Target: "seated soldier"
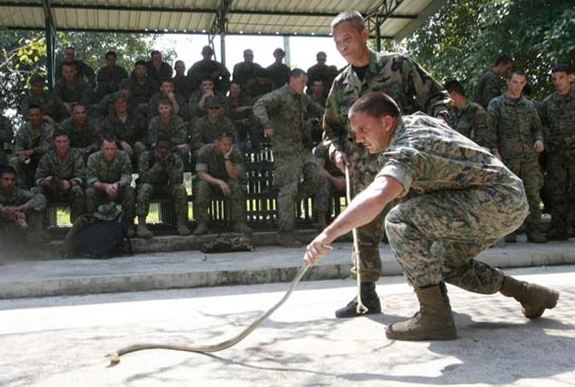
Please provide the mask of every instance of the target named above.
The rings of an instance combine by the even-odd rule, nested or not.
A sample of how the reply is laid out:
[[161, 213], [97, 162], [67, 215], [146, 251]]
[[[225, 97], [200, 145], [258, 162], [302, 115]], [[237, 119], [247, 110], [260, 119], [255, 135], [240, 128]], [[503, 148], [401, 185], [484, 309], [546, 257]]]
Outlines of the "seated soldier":
[[[229, 117], [238, 132], [241, 142], [245, 141], [248, 134], [254, 125], [251, 115], [253, 103], [253, 101], [244, 94], [240, 85], [234, 81], [230, 86], [230, 91], [225, 104], [224, 114]], [[251, 133], [249, 137], [253, 137]]]
[[131, 185], [131, 176], [132, 170], [130, 158], [125, 151], [118, 150], [117, 139], [109, 135], [102, 137], [100, 144], [100, 151], [91, 154], [88, 159], [86, 171], [86, 180], [87, 184], [86, 193], [86, 208], [88, 213], [92, 214], [96, 212], [99, 205], [109, 202], [120, 202], [124, 217], [128, 224], [128, 234], [131, 238], [135, 233], [133, 222], [135, 215], [135, 192]]
[[186, 67], [185, 62], [181, 60], [177, 60], [174, 65], [175, 74], [172, 80], [174, 87], [175, 92], [183, 97], [185, 101], [189, 101], [189, 98], [192, 92], [192, 86], [190, 81], [186, 75]]
[[[38, 74], [36, 74], [31, 77], [30, 82], [30, 93], [24, 97], [20, 105], [20, 113], [23, 119], [27, 120], [29, 116], [29, 109], [31, 105], [36, 105], [40, 106], [45, 114], [45, 108], [48, 101], [48, 96], [46, 92], [46, 81], [44, 77]], [[53, 125], [55, 121], [48, 115], [45, 115], [43, 118], [48, 121]]]
[[75, 103], [72, 108], [72, 116], [61, 123], [60, 128], [66, 132], [70, 141], [70, 146], [80, 151], [86, 161], [88, 156], [98, 150], [98, 146], [100, 135], [100, 128], [98, 122], [88, 116], [86, 105], [82, 103]]
[[154, 197], [168, 196], [173, 200], [175, 207], [178, 235], [187, 236], [190, 232], [186, 224], [188, 220], [188, 210], [187, 193], [183, 183], [184, 166], [181, 159], [173, 150], [173, 144], [169, 138], [159, 137], [155, 143], [153, 150], [143, 153], [138, 163], [139, 177], [137, 188], [137, 201], [136, 214], [138, 218], [137, 236], [143, 238], [151, 238], [154, 234], [146, 227], [146, 218], [148, 214], [150, 200]]
[[[0, 238], [2, 241], [2, 246], [6, 246], [10, 241], [16, 242], [13, 237], [25, 234], [29, 244], [35, 244], [43, 241], [44, 235], [42, 228], [42, 218], [43, 212], [46, 207], [46, 198], [41, 193], [33, 193], [29, 191], [18, 188], [16, 171], [12, 166], [0, 166]], [[15, 239], [20, 242], [20, 238], [16, 237]]]
[[209, 231], [209, 219], [208, 210], [211, 198], [216, 195], [221, 195], [230, 200], [231, 214], [234, 232], [245, 233], [250, 233], [251, 229], [246, 225], [245, 185], [243, 181], [244, 175], [243, 159], [241, 153], [234, 145], [234, 133], [224, 130], [219, 133], [213, 143], [204, 145], [199, 151], [196, 167], [198, 178], [196, 196], [196, 211], [198, 223], [194, 235], [203, 235]]
[[191, 144], [192, 152], [198, 153], [196, 152], [206, 144], [213, 143], [217, 136], [225, 131], [233, 134], [235, 143], [238, 143], [238, 137], [236, 129], [230, 119], [224, 115], [223, 105], [215, 99], [211, 99], [207, 102], [206, 106], [208, 113], [206, 116], [201, 118], [194, 123], [190, 130]]
[[202, 117], [207, 114], [207, 107], [205, 106], [208, 101], [212, 99], [216, 99], [220, 104], [224, 105], [226, 99], [225, 95], [219, 92], [214, 90], [214, 83], [212, 79], [208, 78], [201, 81], [199, 89], [195, 91], [191, 94], [189, 102], [189, 106], [190, 114], [192, 119]]
[[146, 119], [134, 109], [128, 109], [128, 99], [126, 95], [122, 93], [116, 93], [114, 100], [113, 109], [102, 124], [102, 132], [107, 135], [114, 137], [118, 140], [121, 149], [126, 152], [132, 161], [132, 165], [136, 165], [137, 161], [142, 153], [146, 150], [145, 142], [146, 138], [147, 126]]
[[36, 173], [36, 184], [40, 187], [40, 192], [45, 195], [49, 203], [69, 203], [71, 208], [70, 217], [72, 223], [79, 216], [84, 213], [85, 207], [85, 198], [83, 186], [85, 171], [85, 166], [84, 159], [79, 150], [70, 147], [70, 141], [67, 133], [57, 128], [52, 135], [54, 147], [45, 154], [40, 160]]
[[175, 88], [172, 79], [167, 79], [162, 81], [160, 91], [152, 96], [149, 102], [148, 111], [148, 119], [150, 119], [158, 114], [158, 107], [160, 99], [167, 98], [171, 101], [173, 112], [181, 117], [185, 120], [189, 120], [190, 116], [189, 112], [189, 108], [186, 104], [184, 98], [180, 95], [175, 93]]
[[146, 145], [149, 149], [154, 147], [158, 138], [163, 137], [169, 138], [174, 147], [176, 152], [184, 163], [184, 167], [189, 165], [189, 139], [187, 125], [181, 117], [173, 113], [173, 107], [170, 99], [164, 97], [159, 100], [158, 107], [158, 115], [149, 121]]
[[119, 90], [115, 92], [105, 95], [102, 99], [91, 107], [93, 115], [98, 119], [105, 119], [114, 109], [114, 104], [115, 100], [118, 95], [123, 95], [126, 99], [128, 103], [128, 109], [131, 111], [138, 112], [138, 105], [132, 95], [131, 83], [129, 79], [122, 79], [119, 84]]
[[145, 60], [137, 60], [135, 63], [131, 76], [131, 89], [133, 98], [139, 112], [147, 115], [148, 103], [150, 99], [159, 89], [159, 85], [148, 77], [148, 71]]
[[111, 93], [118, 91], [120, 81], [129, 77], [128, 76], [127, 71], [122, 67], [117, 64], [117, 54], [113, 51], [108, 51], [105, 56], [106, 65], [99, 69], [96, 76], [98, 85], [96, 94], [100, 98]]
[[[6, 148], [12, 141], [14, 136], [13, 127], [11, 121], [5, 116], [0, 114], [0, 164], [8, 164], [8, 157], [6, 154]], [[0, 107], [3, 102], [3, 97], [0, 91]]]
[[31, 188], [34, 184], [34, 179], [38, 165], [41, 158], [52, 146], [52, 134], [55, 128], [47, 122], [43, 120], [43, 111], [41, 106], [32, 104], [28, 108], [28, 120], [24, 122], [22, 126], [18, 131], [14, 140], [14, 147], [15, 155], [11, 160], [11, 165], [16, 169], [20, 182], [21, 187]]
[[93, 92], [89, 85], [77, 76], [76, 66], [73, 62], [69, 63], [64, 62], [62, 69], [62, 79], [58, 80], [51, 94], [46, 108], [48, 115], [58, 122], [61, 122], [72, 114], [72, 106], [77, 103], [83, 103], [85, 107], [93, 100]]

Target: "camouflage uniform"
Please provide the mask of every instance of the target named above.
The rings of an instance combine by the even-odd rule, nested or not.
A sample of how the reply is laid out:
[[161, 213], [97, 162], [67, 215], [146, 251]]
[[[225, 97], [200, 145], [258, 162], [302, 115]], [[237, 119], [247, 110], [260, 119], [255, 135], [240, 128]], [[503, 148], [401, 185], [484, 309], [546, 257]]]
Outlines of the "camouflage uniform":
[[246, 85], [249, 80], [255, 78], [258, 73], [261, 73], [261, 69], [265, 71], [262, 66], [255, 62], [249, 63], [244, 61], [239, 63], [235, 64], [233, 70], [233, 75], [232, 79], [240, 85], [244, 89]]
[[80, 102], [87, 106], [89, 106], [93, 98], [93, 94], [92, 90], [88, 84], [81, 80], [78, 80], [72, 89], [68, 88], [63, 80], [59, 80], [54, 87], [50, 96], [46, 109], [46, 113], [59, 123], [69, 116], [68, 111], [63, 107], [62, 103], [69, 103]]
[[[204, 106], [202, 109], [199, 105], [200, 99], [201, 101], [202, 95], [201, 90], [197, 90], [191, 93], [189, 104], [189, 114], [192, 119], [205, 116], [207, 113], [205, 106], [210, 98], [206, 98], [204, 101]], [[224, 106], [226, 101], [225, 95], [217, 91], [214, 91], [214, 96], [211, 98], [215, 98], [218, 103], [222, 106]]]
[[497, 140], [497, 147], [503, 161], [510, 170], [521, 178], [525, 187], [530, 213], [526, 220], [528, 231], [538, 231], [540, 227], [541, 214], [540, 203], [540, 191], [543, 184], [543, 178], [538, 161], [539, 155], [534, 148], [534, 141], [543, 139], [541, 122], [534, 104], [523, 97], [516, 100], [510, 99], [506, 94], [493, 99], [488, 105], [488, 120], [489, 130], [496, 134]]
[[101, 151], [92, 154], [88, 159], [86, 171], [86, 181], [87, 185], [86, 194], [86, 209], [89, 214], [93, 214], [97, 211], [98, 205], [103, 204], [108, 198], [105, 191], [96, 189], [93, 185], [98, 182], [110, 184], [118, 183], [118, 195], [117, 200], [121, 201], [123, 212], [126, 220], [132, 222], [134, 218], [135, 206], [135, 190], [131, 187], [132, 173], [131, 161], [128, 155], [123, 151], [119, 150], [114, 160], [110, 162], [105, 161]]
[[24, 97], [19, 107], [20, 114], [22, 115], [23, 119], [27, 121], [28, 117], [29, 109], [30, 105], [37, 105], [41, 107], [45, 111], [47, 104], [48, 100], [48, 96], [44, 94], [42, 96], [38, 96], [31, 94], [29, 94]]
[[[149, 150], [152, 147], [160, 137], [165, 137], [169, 138], [174, 146], [185, 144], [189, 144], [189, 138], [187, 126], [183, 119], [175, 113], [172, 113], [168, 125], [164, 126], [160, 117], [158, 116], [154, 117], [149, 121], [146, 145]], [[188, 166], [189, 158], [189, 149], [185, 148], [176, 148], [176, 152], [184, 163]]]
[[[40, 160], [36, 173], [36, 182], [42, 192], [47, 198], [49, 202], [54, 202], [58, 203], [63, 202], [69, 203], [71, 208], [70, 219], [72, 222], [85, 211], [85, 195], [83, 187], [85, 172], [85, 163], [82, 155], [77, 149], [71, 148], [62, 160], [53, 148], [45, 154]], [[61, 186], [62, 180], [68, 180], [71, 185], [69, 190], [63, 191]], [[52, 180], [49, 185], [45, 186], [41, 184], [43, 179], [52, 175]]]
[[192, 90], [196, 90], [200, 87], [202, 80], [209, 78], [213, 81], [215, 90], [221, 93], [225, 93], [229, 90], [230, 82], [230, 71], [222, 64], [213, 60], [200, 60], [192, 65], [192, 66], [187, 73], [187, 77], [190, 81]]
[[190, 132], [192, 152], [198, 152], [204, 145], [212, 143], [217, 137], [221, 133], [225, 131], [230, 132], [234, 135], [235, 143], [238, 144], [239, 138], [234, 125], [228, 117], [221, 115], [217, 121], [213, 122], [206, 116], [196, 121], [191, 128]]
[[275, 89], [279, 88], [285, 85], [289, 81], [290, 67], [282, 63], [278, 64], [274, 63], [266, 68], [270, 78], [273, 82], [275, 86]]
[[[197, 172], [204, 172], [217, 179], [225, 181], [229, 187], [232, 194], [229, 199], [232, 223], [245, 222], [246, 218], [245, 186], [243, 160], [242, 156], [238, 149], [234, 148], [230, 156], [230, 160], [240, 172], [240, 179], [236, 180], [231, 180], [226, 171], [224, 157], [216, 152], [214, 144], [206, 144], [198, 151], [198, 155], [196, 167]], [[196, 201], [195, 206], [197, 209], [197, 222], [208, 222], [208, 210], [210, 203], [210, 199], [214, 196], [221, 197], [222, 193], [220, 188], [201, 179], [197, 179]]]
[[139, 217], [146, 217], [149, 211], [150, 200], [156, 196], [167, 196], [172, 198], [174, 202], [176, 215], [177, 219], [186, 221], [188, 217], [188, 210], [187, 193], [183, 183], [183, 179], [184, 165], [180, 157], [176, 154], [170, 154], [164, 165], [156, 159], [154, 152], [144, 152], [140, 158], [138, 163], [139, 175], [137, 190], [137, 200], [136, 215]]
[[486, 109], [493, 98], [500, 96], [505, 85], [503, 79], [492, 70], [490, 70], [481, 77], [478, 82], [475, 96], [474, 101]]
[[133, 110], [128, 112], [127, 118], [125, 122], [121, 121], [116, 115], [115, 112], [111, 112], [107, 117], [102, 124], [102, 132], [116, 137], [119, 141], [128, 143], [132, 148], [134, 152], [132, 156], [132, 162], [135, 166], [139, 157], [146, 149], [145, 143], [147, 139], [147, 126], [146, 119], [139, 113]]
[[99, 145], [101, 133], [99, 125], [95, 120], [88, 118], [84, 126], [80, 128], [71, 116], [60, 124], [61, 129], [65, 131], [69, 138], [71, 147], [81, 149], [86, 161], [88, 156], [99, 149]]
[[[351, 198], [355, 196], [371, 183], [378, 172], [377, 156], [369, 154], [363, 146], [352, 141], [352, 134], [347, 116], [350, 106], [361, 96], [372, 91], [381, 91], [386, 93], [396, 101], [403, 115], [423, 111], [434, 116], [447, 113], [448, 95], [436, 81], [414, 61], [402, 55], [370, 52], [370, 62], [362, 82], [349, 64], [335, 79], [328, 97], [324, 119], [324, 139], [329, 145], [331, 159], [337, 149], [345, 153], [350, 164], [349, 168], [351, 181]], [[367, 282], [377, 281], [381, 273], [381, 263], [378, 246], [383, 237], [382, 225], [384, 213], [368, 224], [358, 228], [359, 254], [362, 281]]]
[[[172, 105], [173, 112], [183, 119], [187, 121], [191, 118], [190, 108], [183, 96], [179, 94], [175, 94], [175, 98], [180, 110], [176, 113], [175, 109]], [[148, 120], [158, 115], [158, 109], [159, 103], [162, 98], [168, 98], [164, 93], [158, 92], [151, 97], [148, 106]]]
[[459, 109], [453, 106], [450, 110], [450, 117], [453, 123], [452, 127], [457, 131], [478, 144], [493, 152], [497, 149], [495, 134], [488, 129], [487, 120], [487, 113], [481, 105], [468, 101], [463, 108]]
[[[265, 128], [274, 128], [274, 134], [271, 139], [275, 166], [273, 181], [274, 186], [279, 189], [278, 196], [278, 205], [279, 227], [280, 232], [290, 232], [294, 230], [296, 209], [299, 197], [303, 194], [315, 194], [314, 211], [317, 217], [324, 216], [327, 210], [324, 206], [328, 199], [320, 196], [327, 191], [322, 187], [328, 184], [326, 178], [321, 174], [319, 166], [311, 151], [304, 146], [305, 136], [304, 129], [306, 114], [321, 114], [323, 109], [312, 101], [307, 95], [297, 95], [286, 85], [265, 95], [254, 103], [253, 113]], [[299, 184], [303, 174], [303, 184]]]
[[20, 236], [27, 235], [28, 242], [32, 242], [38, 240], [38, 236], [42, 234], [42, 225], [43, 212], [46, 207], [46, 197], [39, 193], [16, 188], [11, 196], [4, 196], [0, 191], [0, 209], [8, 207], [17, 207], [30, 202], [33, 210], [26, 213], [26, 222], [28, 226], [25, 230], [13, 222], [2, 218], [0, 213], [0, 240], [2, 247], [21, 247], [23, 241], [20, 240]]
[[[52, 146], [52, 135], [54, 128], [50, 125], [44, 122], [38, 130], [34, 130], [29, 122], [25, 122], [16, 135], [14, 141], [14, 155], [11, 160], [11, 165], [17, 170], [17, 174], [20, 179], [20, 183], [24, 186], [30, 188], [34, 185], [34, 180], [37, 168], [42, 157]], [[27, 161], [23, 161], [18, 157], [18, 153], [25, 150], [34, 150], [34, 152]]]
[[307, 71], [308, 78], [307, 87], [307, 93], [311, 94], [313, 83], [318, 80], [323, 82], [324, 87], [324, 92], [327, 93], [331, 86], [333, 81], [338, 74], [338, 70], [337, 67], [324, 64], [317, 63], [309, 68]]
[[97, 90], [97, 94], [99, 98], [100, 98], [111, 93], [117, 92], [119, 88], [120, 81], [128, 78], [128, 74], [126, 70], [122, 67], [116, 65], [112, 70], [107, 66], [101, 67], [98, 71], [96, 76], [98, 85]]
[[539, 112], [542, 122], [545, 135], [547, 154], [546, 176], [545, 183], [551, 202], [552, 228], [561, 233], [567, 233], [567, 223], [570, 203], [574, 203], [575, 197], [575, 89], [568, 95], [564, 96], [554, 93], [547, 97], [539, 106]]
[[375, 179], [385, 176], [397, 180], [404, 188], [403, 197], [385, 218], [385, 226], [391, 249], [401, 265], [410, 284], [416, 289], [438, 284], [443, 281], [473, 292], [491, 294], [500, 290], [503, 277], [501, 272], [484, 263], [474, 259], [479, 253], [519, 226], [527, 214], [528, 208], [522, 182], [493, 155], [458, 133], [437, 119], [419, 113], [409, 116], [404, 116], [392, 138], [389, 146], [380, 156], [381, 169]]
[[9, 119], [5, 117], [0, 115], [0, 164], [8, 164], [8, 158], [5, 151], [6, 151], [5, 147], [12, 142], [14, 135], [13, 128], [11, 123]]

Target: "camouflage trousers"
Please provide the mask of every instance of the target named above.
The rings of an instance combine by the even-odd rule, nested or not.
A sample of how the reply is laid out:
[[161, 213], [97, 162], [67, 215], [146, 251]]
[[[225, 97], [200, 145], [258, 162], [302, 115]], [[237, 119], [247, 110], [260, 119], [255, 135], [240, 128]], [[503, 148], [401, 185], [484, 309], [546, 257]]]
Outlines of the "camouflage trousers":
[[291, 232], [295, 229], [296, 208], [299, 204], [300, 199], [312, 195], [314, 196], [313, 205], [314, 216], [321, 216], [325, 217], [328, 210], [329, 200], [329, 182], [321, 173], [320, 167], [311, 152], [308, 151], [304, 153], [292, 152], [274, 152], [275, 164], [273, 181], [274, 187], [279, 188], [277, 203], [278, 201], [278, 216], [279, 230], [282, 232]]
[[[118, 195], [115, 201], [121, 203], [121, 205], [124, 217], [129, 223], [132, 223], [135, 216], [135, 206], [136, 196], [134, 188], [128, 185], [129, 186], [119, 187]], [[108, 197], [105, 191], [95, 189], [94, 187], [88, 187], [86, 190], [86, 210], [88, 214], [93, 214], [96, 212], [99, 205], [104, 204], [111, 201]]]
[[567, 232], [568, 228], [568, 218], [570, 205], [575, 202], [575, 149], [555, 149], [547, 153], [547, 157], [546, 174], [545, 179], [546, 191], [548, 194], [551, 213], [551, 227], [562, 232]]
[[537, 156], [533, 157], [528, 157], [525, 159], [510, 159], [504, 160], [505, 165], [522, 180], [525, 188], [525, 191], [529, 205], [529, 215], [525, 221], [528, 231], [539, 230], [541, 218], [541, 207], [540, 209], [541, 199], [540, 193], [543, 185], [543, 177]]
[[150, 203], [151, 199], [155, 197], [170, 197], [174, 202], [176, 219], [179, 221], [188, 221], [188, 208], [187, 193], [183, 184], [178, 184], [170, 186], [161, 186], [148, 183], [140, 183], [137, 188], [137, 200], [136, 215], [139, 217], [144, 217], [148, 215]]
[[[383, 220], [387, 212], [391, 206], [390, 205], [371, 222], [361, 227], [357, 228], [358, 242], [358, 251], [352, 254], [352, 273], [357, 273], [359, 269], [362, 282], [368, 282], [377, 281], [381, 274], [381, 260], [379, 250], [379, 244], [384, 237]], [[377, 159], [377, 155], [373, 155], [368, 153], [363, 146], [353, 143], [348, 143], [345, 152], [349, 162], [349, 167], [351, 192], [350, 195], [352, 199], [359, 193], [372, 183], [379, 170]]]
[[47, 186], [42, 187], [41, 191], [46, 197], [49, 204], [56, 203], [66, 203], [70, 205], [70, 220], [72, 224], [77, 217], [85, 213], [85, 191], [81, 186], [77, 185], [72, 186], [69, 190], [65, 191], [58, 187], [57, 186], [58, 183], [54, 183]]
[[473, 259], [482, 251], [521, 225], [528, 213], [528, 206], [522, 185], [518, 182], [515, 187], [474, 189], [457, 191], [441, 191], [408, 199], [395, 206], [385, 218], [385, 227], [392, 251], [402, 267], [409, 283], [416, 288], [439, 284], [443, 281], [473, 292], [491, 294], [499, 291], [504, 274], [489, 265]]
[[[199, 222], [208, 222], [209, 218], [208, 209], [210, 205], [210, 200], [215, 197], [219, 198], [223, 197], [223, 193], [219, 187], [211, 184], [203, 180], [198, 180], [196, 187], [195, 206], [196, 212], [196, 220]], [[226, 181], [231, 191], [231, 196], [225, 199], [230, 205], [231, 218], [234, 223], [239, 222], [246, 222], [245, 186], [237, 181]]]

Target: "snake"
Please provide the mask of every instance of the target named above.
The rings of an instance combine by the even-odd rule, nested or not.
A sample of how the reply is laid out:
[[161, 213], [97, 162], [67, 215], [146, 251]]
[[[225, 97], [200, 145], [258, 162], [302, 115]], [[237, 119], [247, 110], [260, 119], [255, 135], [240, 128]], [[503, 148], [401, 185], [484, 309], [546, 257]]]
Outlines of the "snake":
[[181, 351], [199, 353], [211, 353], [221, 351], [229, 348], [240, 342], [258, 327], [289, 298], [295, 288], [307, 271], [310, 266], [305, 262], [298, 271], [291, 282], [288, 289], [284, 295], [279, 301], [260, 316], [248, 326], [234, 336], [226, 340], [217, 343], [206, 345], [182, 345], [155, 343], [138, 343], [124, 347], [106, 355], [110, 362], [110, 366], [114, 366], [120, 363], [121, 356], [131, 353], [139, 351], [157, 349]]

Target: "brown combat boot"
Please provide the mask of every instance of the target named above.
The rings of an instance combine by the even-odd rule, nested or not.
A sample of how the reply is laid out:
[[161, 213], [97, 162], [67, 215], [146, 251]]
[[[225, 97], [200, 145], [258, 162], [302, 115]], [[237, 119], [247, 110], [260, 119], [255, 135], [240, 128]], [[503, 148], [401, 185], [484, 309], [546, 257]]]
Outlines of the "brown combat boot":
[[508, 276], [505, 276], [501, 287], [500, 292], [507, 297], [512, 297], [522, 305], [522, 310], [524, 315], [529, 318], [539, 318], [543, 313], [545, 309], [551, 309], [555, 307], [559, 297], [559, 293], [551, 289], [538, 285], [520, 281]]
[[194, 235], [197, 236], [205, 235], [209, 230], [209, 228], [208, 223], [204, 221], [200, 221], [196, 227], [195, 232], [194, 230]]
[[420, 305], [420, 310], [411, 318], [405, 321], [392, 324], [386, 330], [386, 334], [387, 338], [395, 340], [417, 341], [424, 340], [452, 340], [457, 338], [457, 334], [445, 286], [435, 285], [423, 288], [415, 289]]
[[146, 239], [152, 238], [154, 235], [147, 227], [145, 223], [139, 223], [137, 227], [136, 232], [137, 237], [141, 238]]
[[177, 223], [177, 231], [180, 236], [186, 236], [190, 235], [190, 231], [186, 224], [187, 223], [183, 220], [178, 220]]

